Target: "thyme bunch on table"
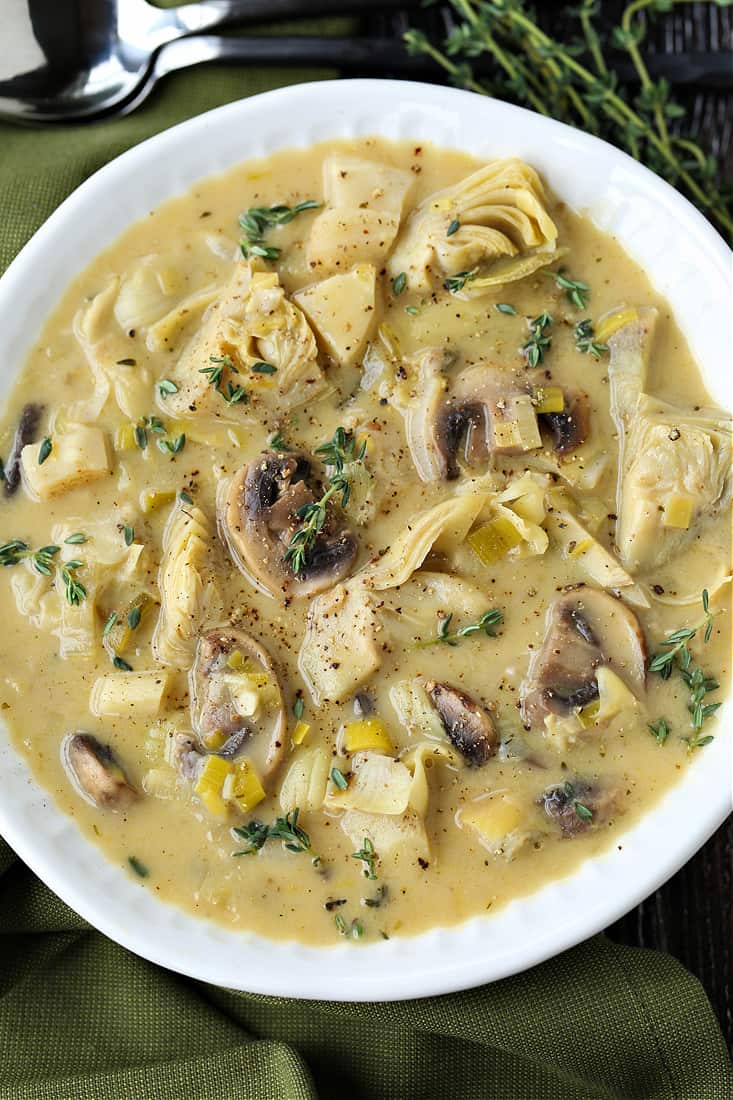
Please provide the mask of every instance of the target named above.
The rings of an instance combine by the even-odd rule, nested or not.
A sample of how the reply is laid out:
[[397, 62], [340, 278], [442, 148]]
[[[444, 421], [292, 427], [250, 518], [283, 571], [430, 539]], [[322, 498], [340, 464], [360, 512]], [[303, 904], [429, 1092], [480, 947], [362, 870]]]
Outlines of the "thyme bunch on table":
[[[581, 0], [553, 22], [569, 20], [578, 32], [565, 41], [542, 29], [531, 6], [523, 0], [447, 0], [454, 24], [442, 43], [433, 41], [422, 31], [409, 29], [404, 36], [409, 54], [428, 56], [441, 66], [455, 86], [520, 104], [613, 142], [679, 188], [722, 229], [733, 234], [731, 195], [717, 184], [718, 164], [696, 141], [691, 130], [684, 131], [685, 109], [672, 98], [668, 80], [651, 78], [641, 50], [650, 22], [688, 0], [633, 0], [625, 7], [619, 23], [608, 36], [599, 32], [600, 0]], [[626, 54], [637, 76], [634, 84], [622, 85], [613, 66], [614, 58]], [[476, 60], [490, 58], [493, 74], [489, 79], [476, 72]], [[733, 0], [694, 0], [728, 7]], [[424, 0], [426, 7], [437, 0]]]

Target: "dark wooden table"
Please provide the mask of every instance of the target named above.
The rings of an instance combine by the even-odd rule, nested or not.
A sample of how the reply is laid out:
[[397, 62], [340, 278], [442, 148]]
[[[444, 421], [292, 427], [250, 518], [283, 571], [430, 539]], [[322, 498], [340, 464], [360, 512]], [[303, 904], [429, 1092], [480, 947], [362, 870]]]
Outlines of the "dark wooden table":
[[[733, 817], [724, 824], [695, 857], [663, 887], [606, 931], [617, 942], [669, 952], [700, 980], [720, 1021], [729, 1049], [733, 1050]], [[650, 52], [728, 51], [729, 57], [733, 35], [733, 9], [698, 3], [680, 5], [650, 28], [644, 48]], [[733, 184], [733, 96], [692, 87], [675, 91], [675, 97], [688, 108], [691, 128], [700, 144], [719, 159], [723, 179]], [[408, 24], [436, 32], [443, 15], [439, 7], [423, 11], [374, 14], [365, 20], [367, 33], [400, 36]], [[602, 0], [602, 19], [617, 22], [626, 3], [615, 0]], [[536, 5], [546, 20], [552, 23], [554, 3]], [[388, 75], [402, 76], [398, 71]]]

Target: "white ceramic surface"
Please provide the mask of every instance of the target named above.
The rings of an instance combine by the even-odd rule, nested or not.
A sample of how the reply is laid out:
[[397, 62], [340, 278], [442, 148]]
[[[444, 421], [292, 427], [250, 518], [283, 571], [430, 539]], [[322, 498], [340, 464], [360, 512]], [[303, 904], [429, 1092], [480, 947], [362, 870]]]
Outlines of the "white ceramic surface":
[[[429, 141], [486, 158], [517, 154], [539, 169], [556, 193], [620, 240], [669, 300], [719, 404], [733, 406], [730, 337], [731, 283], [730, 252], [701, 215], [669, 186], [612, 146], [541, 116], [465, 92], [407, 82], [353, 81], [294, 86], [225, 106], [166, 131], [114, 160], [73, 193], [30, 241], [0, 281], [0, 392], [6, 393], [42, 324], [69, 281], [125, 228], [161, 202], [247, 158], [330, 138], [373, 135]], [[415, 937], [355, 947], [344, 942], [322, 949], [235, 933], [172, 908], [105, 858], [37, 785], [4, 728], [0, 728], [0, 831], [25, 862], [65, 901], [105, 934], [146, 958], [192, 977], [232, 988], [297, 997], [372, 1000], [408, 998], [466, 988], [520, 971], [577, 943], [614, 921], [671, 876], [705, 841], [731, 809], [733, 703], [723, 706], [714, 742], [697, 754], [675, 789], [604, 855], [586, 863], [574, 874], [485, 917]]]

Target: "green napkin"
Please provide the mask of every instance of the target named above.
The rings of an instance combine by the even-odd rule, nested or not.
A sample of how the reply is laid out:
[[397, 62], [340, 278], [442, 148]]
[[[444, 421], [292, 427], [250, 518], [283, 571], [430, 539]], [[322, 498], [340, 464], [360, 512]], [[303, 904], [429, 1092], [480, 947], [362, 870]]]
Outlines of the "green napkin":
[[[553, 1096], [565, 1100], [730, 1100], [733, 1081], [721, 1033], [700, 985], [668, 956], [616, 946], [600, 936], [525, 974], [472, 991], [406, 1003], [359, 1004], [313, 1003], [235, 993], [186, 980], [141, 960], [95, 932], [40, 883], [0, 840], [0, 1100], [345, 1100], [544, 1100]], [[4, 267], [61, 200], [96, 169], [135, 143], [185, 118], [232, 100], [288, 83], [333, 76], [325, 72], [217, 66], [170, 77], [147, 105], [129, 118], [85, 126], [33, 131], [0, 124], [0, 269]]]

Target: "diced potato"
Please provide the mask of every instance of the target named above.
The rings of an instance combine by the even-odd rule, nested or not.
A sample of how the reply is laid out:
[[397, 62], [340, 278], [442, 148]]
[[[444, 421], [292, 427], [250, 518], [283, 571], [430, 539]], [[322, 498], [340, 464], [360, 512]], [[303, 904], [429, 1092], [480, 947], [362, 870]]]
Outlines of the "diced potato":
[[169, 689], [169, 677], [167, 673], [155, 670], [150, 671], [112, 672], [101, 676], [95, 681], [90, 694], [90, 709], [95, 716], [127, 717], [154, 716], [159, 713]]
[[235, 762], [233, 769], [225, 778], [222, 790], [223, 797], [228, 801], [233, 802], [242, 813], [248, 813], [266, 797], [260, 778], [249, 760], [245, 759]]
[[377, 718], [364, 718], [346, 723], [343, 728], [342, 735], [342, 748], [345, 753], [350, 754], [361, 751], [374, 750], [390, 755], [395, 751], [383, 722]]
[[513, 548], [519, 545], [522, 541], [522, 536], [510, 520], [503, 516], [498, 516], [469, 534], [467, 541], [483, 565], [490, 565], [502, 559]]
[[495, 854], [500, 854], [511, 857], [527, 838], [527, 833], [521, 829], [525, 816], [520, 805], [509, 793], [496, 793], [490, 797], [481, 799], [468, 805], [461, 813], [461, 823], [470, 826], [477, 834], [482, 844]]
[[669, 528], [688, 529], [691, 521], [695, 506], [693, 498], [688, 494], [676, 492], [671, 494], [665, 501], [662, 519], [663, 525]]
[[104, 433], [99, 428], [79, 425], [64, 433], [53, 436], [52, 450], [43, 463], [39, 464], [39, 443], [28, 444], [23, 448], [21, 458], [24, 481], [33, 495], [43, 501], [81, 485], [109, 475], [111, 470]]
[[313, 224], [308, 246], [308, 262], [317, 274], [348, 270], [353, 263], [368, 263], [381, 266], [390, 249], [399, 229], [399, 219], [392, 214], [367, 209], [341, 210], [329, 209], [322, 212]]
[[333, 153], [324, 163], [324, 189], [328, 206], [352, 210], [365, 208], [391, 213], [400, 218], [406, 195], [413, 182], [413, 176], [409, 172], [380, 163], [340, 153]]
[[360, 264], [347, 273], [335, 275], [295, 294], [294, 299], [306, 315], [330, 354], [344, 365], [350, 365], [357, 359], [363, 347], [374, 318], [375, 302], [376, 270], [372, 264]]
[[205, 756], [203, 767], [194, 787], [194, 792], [201, 800], [212, 815], [220, 817], [227, 816], [227, 805], [223, 795], [224, 783], [234, 770], [234, 764], [216, 755]]
[[301, 811], [312, 811], [320, 809], [324, 801], [328, 779], [330, 758], [328, 753], [323, 747], [316, 746], [301, 750], [295, 754], [281, 785], [279, 796], [281, 808], [286, 814], [298, 807]]

